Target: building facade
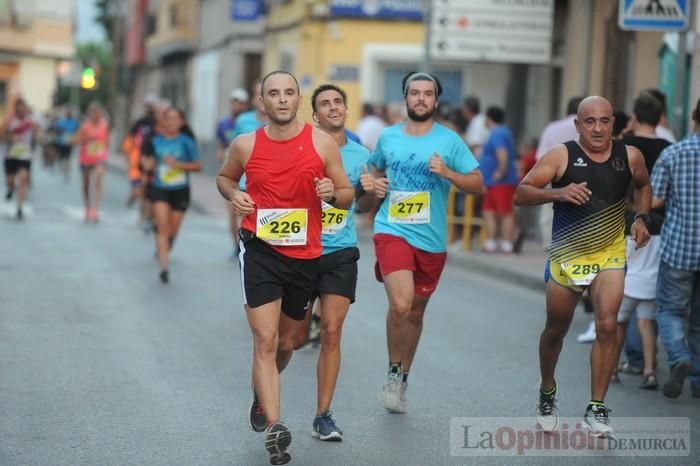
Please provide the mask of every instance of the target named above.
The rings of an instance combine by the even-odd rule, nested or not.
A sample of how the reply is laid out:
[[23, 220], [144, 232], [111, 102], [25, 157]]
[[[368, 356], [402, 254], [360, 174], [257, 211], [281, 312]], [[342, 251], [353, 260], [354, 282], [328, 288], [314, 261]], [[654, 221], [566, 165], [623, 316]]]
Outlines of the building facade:
[[34, 111], [45, 112], [51, 108], [54, 94], [57, 86], [57, 75], [60, 63], [71, 59], [75, 52], [73, 40], [74, 18], [74, 0], [32, 0], [18, 1], [0, 0], [0, 118], [7, 112], [16, 97], [22, 96]]
[[[483, 59], [459, 60], [431, 60], [431, 68], [441, 79], [445, 88], [442, 103], [458, 108], [464, 95], [477, 95], [485, 108], [491, 105], [505, 106], [509, 121], [520, 138], [538, 136], [546, 123], [562, 116], [567, 100], [576, 95], [603, 95], [610, 99], [616, 108], [629, 109], [634, 96], [643, 88], [658, 87], [659, 51], [663, 42], [663, 33], [622, 31], [618, 26], [618, 3], [607, 0], [553, 0], [530, 3], [549, 8], [551, 19], [549, 31], [551, 53], [545, 62], [533, 63]], [[263, 72], [285, 68], [299, 77], [303, 94], [309, 95], [315, 86], [325, 82], [334, 82], [346, 89], [351, 113], [348, 124], [352, 129], [358, 120], [362, 102], [383, 103], [402, 100], [400, 78], [409, 71], [424, 68], [426, 61], [426, 30], [420, 0], [402, 2], [350, 0], [269, 0], [268, 5]], [[310, 120], [310, 106], [307, 101], [300, 116]], [[496, 24], [500, 17], [486, 18], [485, 24]], [[450, 12], [445, 22], [460, 12]], [[494, 8], [503, 1], [492, 0]], [[432, 17], [431, 28], [437, 23]], [[479, 0], [480, 5], [490, 0]]]

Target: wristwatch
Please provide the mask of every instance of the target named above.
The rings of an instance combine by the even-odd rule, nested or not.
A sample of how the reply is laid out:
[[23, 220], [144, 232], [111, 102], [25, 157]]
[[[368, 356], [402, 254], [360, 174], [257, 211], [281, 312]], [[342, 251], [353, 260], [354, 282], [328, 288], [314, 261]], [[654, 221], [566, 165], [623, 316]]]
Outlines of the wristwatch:
[[334, 205], [337, 200], [335, 191], [334, 191], [332, 196], [327, 202], [328, 204], [333, 205]]
[[634, 216], [634, 221], [636, 221], [640, 219], [644, 222], [647, 227], [650, 225], [651, 221], [649, 214], [643, 213], [639, 213]]

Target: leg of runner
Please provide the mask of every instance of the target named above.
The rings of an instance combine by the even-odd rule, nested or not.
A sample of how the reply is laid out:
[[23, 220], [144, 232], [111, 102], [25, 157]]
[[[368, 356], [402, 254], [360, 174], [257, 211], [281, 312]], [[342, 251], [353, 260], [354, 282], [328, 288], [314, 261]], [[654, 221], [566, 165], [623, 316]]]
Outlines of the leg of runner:
[[430, 297], [421, 296], [416, 294], [411, 308], [404, 323], [404, 337], [401, 360], [403, 372], [408, 373], [415, 355], [422, 331], [423, 325], [423, 317]]
[[615, 366], [616, 334], [616, 322], [623, 296], [625, 271], [621, 269], [612, 269], [602, 271], [591, 284], [590, 293], [595, 310], [596, 338], [591, 351], [591, 399], [584, 414], [584, 421], [595, 437], [612, 437], [612, 429], [609, 424], [608, 410], [604, 403], [604, 398], [608, 389], [611, 375]]
[[93, 221], [97, 221], [99, 214], [99, 210], [101, 202], [103, 186], [104, 168], [103, 164], [99, 164], [94, 168], [95, 174], [95, 194], [93, 200], [92, 209], [93, 213], [92, 218]]
[[286, 368], [293, 354], [298, 333], [303, 332], [304, 320], [295, 320], [282, 313], [279, 319], [279, 340], [276, 359], [277, 367], [280, 373]]
[[329, 410], [335, 389], [341, 363], [340, 343], [343, 324], [351, 303], [347, 297], [331, 294], [322, 294], [320, 299], [322, 311], [321, 316], [321, 348], [317, 368], [318, 400], [316, 417]]
[[294, 350], [298, 350], [304, 347], [309, 341], [309, 331], [311, 323], [312, 315], [312, 311], [314, 304], [316, 300], [312, 300], [306, 310], [304, 319], [302, 322], [301, 327], [299, 331], [295, 337], [294, 344]]
[[545, 327], [540, 337], [539, 352], [541, 379], [537, 412], [537, 421], [545, 432], [554, 431], [558, 425], [558, 415], [555, 398], [557, 389], [554, 374], [559, 355], [561, 351], [564, 337], [567, 333], [573, 317], [575, 308], [580, 298], [581, 294], [555, 283], [549, 279], [546, 290], [546, 303], [547, 315]]
[[85, 210], [85, 221], [88, 222], [91, 220], [90, 199], [90, 173], [91, 169], [87, 166], [82, 166], [81, 174], [82, 178], [82, 190], [84, 202]]
[[387, 315], [387, 339], [389, 359], [389, 372], [387, 378], [387, 382], [383, 387], [380, 396], [380, 400], [385, 409], [393, 413], [403, 413], [401, 402], [402, 378], [402, 355], [404, 346], [405, 322], [413, 305], [415, 294], [413, 271], [409, 270], [398, 270], [383, 277], [389, 304], [389, 309]]
[[23, 216], [23, 212], [22, 210], [24, 202], [25, 201], [29, 183], [29, 176], [30, 172], [25, 168], [20, 168], [17, 174], [19, 184], [17, 200], [17, 218], [22, 220]]
[[608, 389], [610, 378], [616, 363], [615, 352], [617, 344], [616, 327], [617, 316], [622, 300], [624, 285], [624, 270], [605, 270], [598, 275], [591, 286], [591, 296], [595, 311], [596, 331], [596, 338], [591, 351], [591, 399], [602, 402]]
[[183, 220], [184, 218], [185, 211], [171, 208], [168, 225], [167, 232], [168, 230], [168, 248], [170, 252], [173, 249], [175, 240], [177, 236]]
[[167, 283], [169, 279], [168, 265], [170, 229], [171, 206], [165, 201], [156, 201], [153, 206], [155, 221], [157, 229], [156, 236], [156, 244], [158, 257], [160, 268], [160, 278], [163, 283]]
[[268, 426], [265, 444], [267, 450], [270, 454], [270, 463], [275, 464], [284, 464], [290, 461], [290, 456], [287, 450], [291, 442], [291, 434], [285, 425], [280, 422], [280, 376], [277, 365], [279, 334], [281, 315], [281, 298], [271, 302], [252, 309], [246, 305], [246, 313], [253, 336], [254, 344], [253, 367], [253, 382], [255, 389], [255, 400], [262, 408]]

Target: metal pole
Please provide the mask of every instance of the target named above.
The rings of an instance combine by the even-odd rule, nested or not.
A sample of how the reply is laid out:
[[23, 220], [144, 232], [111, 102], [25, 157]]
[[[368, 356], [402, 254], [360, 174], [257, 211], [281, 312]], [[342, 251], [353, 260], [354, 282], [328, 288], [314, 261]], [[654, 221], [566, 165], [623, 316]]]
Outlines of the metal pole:
[[425, 72], [432, 72], [432, 63], [430, 49], [431, 45], [432, 25], [432, 0], [423, 0], [423, 21], [425, 34], [422, 70]]

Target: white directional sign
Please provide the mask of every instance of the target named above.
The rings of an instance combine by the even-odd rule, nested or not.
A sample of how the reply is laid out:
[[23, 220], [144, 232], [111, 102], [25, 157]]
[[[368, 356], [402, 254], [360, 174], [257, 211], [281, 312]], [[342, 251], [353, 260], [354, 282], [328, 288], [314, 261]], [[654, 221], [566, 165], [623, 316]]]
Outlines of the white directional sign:
[[441, 60], [477, 61], [541, 64], [549, 63], [550, 58], [554, 0], [432, 0], [432, 12], [431, 35], [429, 46], [432, 59]]
[[619, 24], [622, 29], [629, 30], [684, 31], [688, 28], [689, 16], [690, 0], [620, 0], [619, 7]]

